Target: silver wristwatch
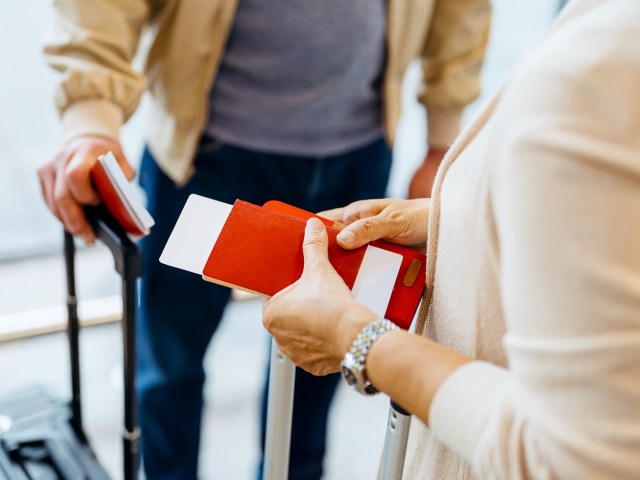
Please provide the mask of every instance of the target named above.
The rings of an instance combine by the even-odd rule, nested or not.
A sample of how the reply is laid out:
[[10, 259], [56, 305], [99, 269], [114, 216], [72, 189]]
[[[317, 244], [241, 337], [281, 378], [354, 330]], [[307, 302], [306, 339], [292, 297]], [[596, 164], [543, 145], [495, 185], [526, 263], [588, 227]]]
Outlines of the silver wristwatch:
[[363, 330], [358, 334], [353, 343], [350, 350], [346, 354], [341, 365], [342, 374], [347, 384], [355, 388], [359, 393], [369, 396], [378, 393], [378, 391], [367, 378], [365, 368], [367, 355], [375, 340], [388, 331], [397, 330], [400, 328], [389, 320], [383, 319], [376, 319], [363, 328]]

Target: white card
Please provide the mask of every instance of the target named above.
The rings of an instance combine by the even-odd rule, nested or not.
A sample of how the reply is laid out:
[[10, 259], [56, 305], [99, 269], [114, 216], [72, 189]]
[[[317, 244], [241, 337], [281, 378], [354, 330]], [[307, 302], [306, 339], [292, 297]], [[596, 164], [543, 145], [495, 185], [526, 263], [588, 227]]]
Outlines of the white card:
[[161, 263], [201, 275], [215, 243], [232, 209], [231, 205], [201, 196], [192, 194], [187, 201], [160, 257]]
[[400, 254], [369, 245], [366, 251], [352, 290], [355, 299], [381, 317], [384, 318], [393, 290], [397, 276], [399, 272], [403, 258]]
[[142, 203], [138, 194], [132, 185], [126, 178], [112, 152], [107, 152], [105, 155], [101, 155], [98, 160], [101, 162], [106, 174], [117, 193], [128, 214], [138, 228], [146, 234], [149, 234], [150, 228], [155, 224], [154, 220]]

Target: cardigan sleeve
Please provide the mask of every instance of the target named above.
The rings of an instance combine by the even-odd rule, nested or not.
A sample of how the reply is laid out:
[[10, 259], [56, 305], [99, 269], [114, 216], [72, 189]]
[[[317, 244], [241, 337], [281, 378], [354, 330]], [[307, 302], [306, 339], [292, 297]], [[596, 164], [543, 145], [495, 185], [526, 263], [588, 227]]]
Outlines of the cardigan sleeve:
[[[634, 479], [640, 472], [640, 92], [637, 86], [640, 68], [636, 46], [640, 44], [640, 33], [621, 5], [617, 12], [602, 5], [565, 26], [533, 52], [529, 60], [506, 87], [494, 115], [488, 155], [495, 160], [491, 174], [491, 191], [499, 254], [500, 297], [508, 332], [503, 341], [509, 357], [508, 370], [476, 360], [453, 373], [438, 390], [430, 409], [431, 426], [437, 438], [469, 460], [479, 478], [515, 479], [542, 478]], [[640, 8], [633, 2], [622, 2], [638, 15]]]

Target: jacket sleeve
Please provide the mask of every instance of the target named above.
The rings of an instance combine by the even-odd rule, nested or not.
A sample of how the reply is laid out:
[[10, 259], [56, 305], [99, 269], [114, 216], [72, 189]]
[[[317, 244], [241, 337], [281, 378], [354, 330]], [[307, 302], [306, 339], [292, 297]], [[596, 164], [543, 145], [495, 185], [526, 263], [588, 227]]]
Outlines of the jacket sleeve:
[[45, 40], [44, 51], [46, 61], [62, 74], [55, 93], [55, 102], [62, 119], [63, 143], [81, 135], [97, 135], [118, 141], [120, 127], [132, 114], [138, 106], [145, 84], [143, 76], [133, 68], [132, 63], [143, 28], [148, 20], [150, 10], [147, 0], [53, 0], [53, 23]]
[[640, 44], [636, 19], [640, 11], [638, 4], [629, 0], [624, 9], [606, 8], [607, 2], [594, 3], [598, 6], [531, 53], [529, 61], [511, 75], [487, 130], [487, 155], [491, 161], [492, 203], [500, 252], [498, 266], [501, 306], [509, 330], [503, 341], [509, 357], [509, 370], [482, 362], [472, 362], [452, 374], [439, 389], [429, 411], [434, 435], [471, 461], [479, 478], [506, 479], [635, 479], [640, 471], [640, 241], [640, 94], [637, 87], [640, 65], [634, 45]]
[[491, 19], [491, 4], [489, 0], [437, 0], [435, 3], [431, 27], [425, 42], [422, 56], [423, 80], [418, 99], [426, 106], [429, 128], [429, 145], [440, 147], [449, 145], [458, 134], [463, 108], [480, 95], [480, 73], [488, 41]]

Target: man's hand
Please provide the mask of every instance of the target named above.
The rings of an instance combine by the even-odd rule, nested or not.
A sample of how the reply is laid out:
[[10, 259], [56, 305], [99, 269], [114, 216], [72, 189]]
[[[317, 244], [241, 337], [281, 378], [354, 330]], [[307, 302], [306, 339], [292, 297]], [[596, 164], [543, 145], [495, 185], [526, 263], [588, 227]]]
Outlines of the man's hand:
[[441, 163], [446, 153], [447, 148], [436, 148], [430, 147], [428, 152], [423, 162], [418, 168], [414, 174], [410, 184], [408, 194], [410, 199], [423, 198], [430, 198], [436, 174]]
[[338, 234], [337, 239], [342, 247], [348, 249], [354, 249], [374, 240], [382, 238], [393, 243], [409, 246], [421, 246], [426, 243], [428, 226], [430, 200], [426, 198], [412, 200], [388, 199], [367, 200], [355, 202], [345, 207], [319, 213], [318, 215], [346, 225], [344, 229]]
[[84, 215], [81, 206], [87, 204], [97, 204], [100, 200], [91, 183], [90, 171], [99, 156], [111, 150], [128, 180], [131, 180], [136, 174], [124, 156], [121, 146], [117, 143], [100, 137], [81, 137], [72, 142], [55, 155], [53, 159], [43, 165], [38, 171], [42, 195], [49, 209], [64, 225], [69, 232], [80, 237], [88, 244], [94, 243], [95, 235]]
[[375, 314], [356, 302], [348, 288], [329, 262], [327, 253], [328, 239], [325, 227], [318, 219], [312, 218], [307, 224], [303, 246], [304, 268], [301, 278], [294, 284], [265, 301], [263, 309], [263, 325], [273, 336], [283, 353], [297, 365], [315, 375], [325, 375], [339, 370], [340, 363], [360, 330], [371, 321], [377, 318]]

